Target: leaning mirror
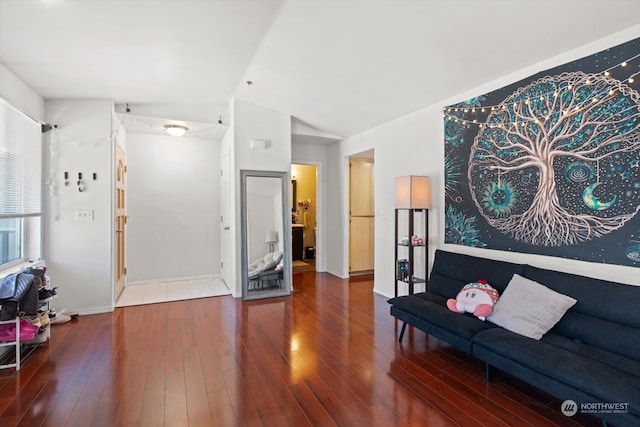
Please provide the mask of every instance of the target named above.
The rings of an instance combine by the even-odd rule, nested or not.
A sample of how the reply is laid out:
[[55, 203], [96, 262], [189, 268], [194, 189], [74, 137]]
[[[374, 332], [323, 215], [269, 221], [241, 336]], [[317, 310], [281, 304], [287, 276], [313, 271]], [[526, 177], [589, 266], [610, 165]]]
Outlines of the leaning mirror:
[[289, 209], [289, 182], [287, 172], [241, 170], [241, 207], [242, 265], [243, 299], [253, 299], [287, 295], [291, 294], [291, 268], [290, 243], [288, 223]]

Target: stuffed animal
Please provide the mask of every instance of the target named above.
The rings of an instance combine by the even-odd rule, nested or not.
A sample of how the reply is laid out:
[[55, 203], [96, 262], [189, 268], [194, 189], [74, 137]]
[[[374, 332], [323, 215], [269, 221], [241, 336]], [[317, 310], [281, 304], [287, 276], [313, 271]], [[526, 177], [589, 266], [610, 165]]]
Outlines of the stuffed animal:
[[499, 297], [497, 290], [490, 286], [486, 280], [482, 279], [476, 282], [465, 285], [457, 295], [456, 299], [449, 299], [446, 306], [452, 311], [462, 313], [468, 312], [473, 314], [481, 320], [483, 320], [492, 313], [493, 307], [496, 303]]

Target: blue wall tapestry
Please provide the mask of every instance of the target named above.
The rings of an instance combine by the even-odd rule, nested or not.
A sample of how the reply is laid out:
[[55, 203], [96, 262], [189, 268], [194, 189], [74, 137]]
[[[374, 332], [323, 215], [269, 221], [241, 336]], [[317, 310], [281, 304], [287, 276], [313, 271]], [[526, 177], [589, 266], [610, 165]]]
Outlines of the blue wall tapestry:
[[639, 38], [582, 59], [542, 72], [500, 89], [444, 108], [445, 178], [445, 243], [554, 256], [621, 265], [640, 266], [640, 51]]

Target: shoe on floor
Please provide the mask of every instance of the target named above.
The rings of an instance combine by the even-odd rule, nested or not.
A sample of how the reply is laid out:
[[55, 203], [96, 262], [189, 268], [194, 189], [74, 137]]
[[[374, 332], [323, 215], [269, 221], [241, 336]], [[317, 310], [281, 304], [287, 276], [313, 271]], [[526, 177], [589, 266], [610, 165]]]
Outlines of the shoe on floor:
[[69, 322], [71, 320], [71, 316], [70, 316], [63, 314], [58, 314], [55, 319], [50, 319], [50, 323], [53, 325], [56, 324], [60, 324]]

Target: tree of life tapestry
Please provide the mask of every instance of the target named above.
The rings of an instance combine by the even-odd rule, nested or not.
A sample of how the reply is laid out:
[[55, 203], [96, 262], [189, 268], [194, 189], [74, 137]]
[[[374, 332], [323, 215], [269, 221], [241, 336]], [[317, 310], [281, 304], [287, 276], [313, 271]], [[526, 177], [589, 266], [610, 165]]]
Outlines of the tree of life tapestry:
[[640, 77], [640, 39], [636, 39], [582, 59], [542, 72], [503, 88], [444, 108], [445, 178], [445, 243], [554, 256], [621, 265], [640, 266]]

